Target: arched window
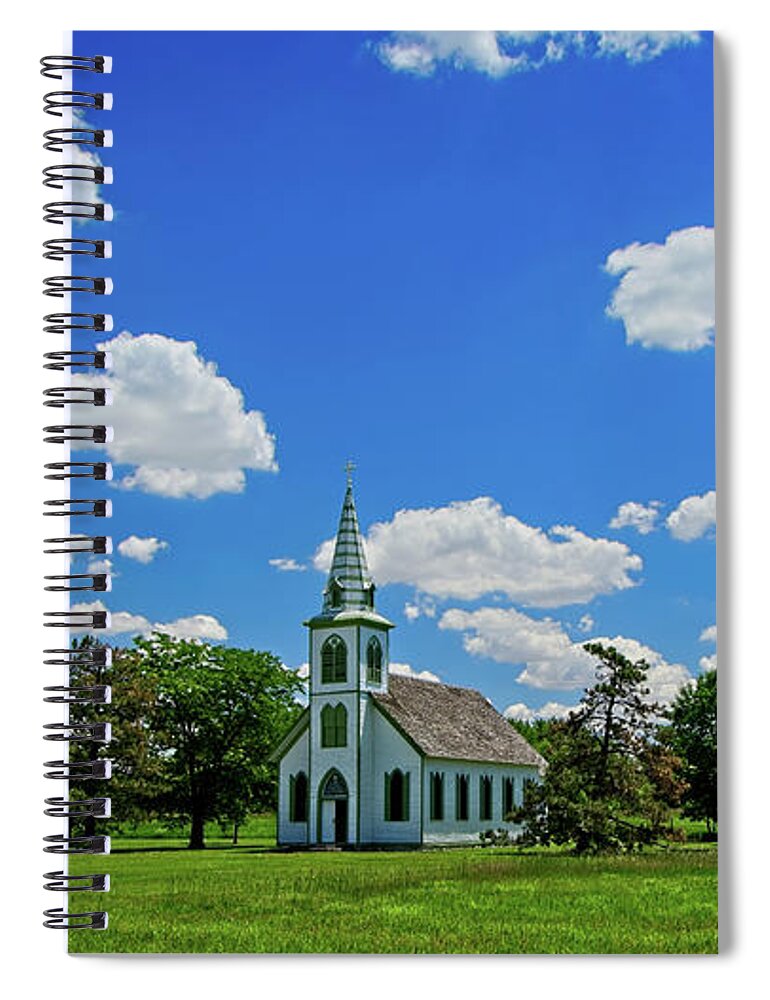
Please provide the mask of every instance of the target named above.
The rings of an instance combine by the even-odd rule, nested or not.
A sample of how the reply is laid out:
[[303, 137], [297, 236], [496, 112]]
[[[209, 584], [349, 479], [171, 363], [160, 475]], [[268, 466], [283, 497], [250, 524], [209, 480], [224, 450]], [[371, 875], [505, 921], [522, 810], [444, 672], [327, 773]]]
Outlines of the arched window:
[[367, 682], [379, 684], [382, 680], [382, 662], [383, 656], [381, 643], [377, 637], [373, 636], [368, 640], [366, 657], [367, 663]]
[[409, 821], [409, 773], [404, 773], [398, 768], [393, 771], [385, 774], [384, 804], [386, 821]]
[[440, 772], [432, 772], [430, 775], [430, 819], [433, 821], [440, 821], [444, 819], [444, 774]]
[[456, 819], [460, 821], [466, 821], [469, 817], [469, 776], [466, 774], [457, 774], [455, 783]]
[[347, 712], [344, 705], [340, 704], [334, 706], [327, 704], [321, 709], [321, 745], [326, 748], [343, 747], [347, 746]]
[[289, 818], [291, 822], [307, 822], [308, 804], [308, 782], [307, 777], [304, 772], [300, 771], [297, 775], [291, 775], [289, 785]]
[[502, 790], [503, 794], [502, 799], [502, 815], [503, 819], [514, 810], [514, 778], [510, 777], [503, 778]]
[[493, 780], [491, 776], [482, 775], [480, 778], [479, 793], [479, 818], [483, 821], [488, 821], [492, 819], [492, 810]]
[[347, 646], [343, 639], [335, 634], [326, 639], [322, 646], [321, 653], [322, 683], [337, 683], [346, 681], [347, 653]]

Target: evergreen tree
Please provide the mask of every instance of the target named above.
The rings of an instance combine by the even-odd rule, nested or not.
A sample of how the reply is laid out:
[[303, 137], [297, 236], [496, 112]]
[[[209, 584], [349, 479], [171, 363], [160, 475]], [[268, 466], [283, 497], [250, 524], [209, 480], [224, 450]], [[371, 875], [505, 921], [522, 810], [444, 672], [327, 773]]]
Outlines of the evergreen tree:
[[677, 758], [658, 738], [659, 721], [665, 714], [663, 707], [649, 700], [650, 692], [645, 683], [648, 666], [642, 659], [634, 664], [614, 648], [591, 643], [583, 647], [597, 659], [596, 684], [585, 692], [578, 708], [565, 719], [550, 723], [548, 766], [542, 782], [527, 785], [523, 805], [512, 817], [524, 825], [522, 840], [526, 843], [572, 843], [577, 853], [632, 849], [661, 837], [683, 787], [676, 775]]

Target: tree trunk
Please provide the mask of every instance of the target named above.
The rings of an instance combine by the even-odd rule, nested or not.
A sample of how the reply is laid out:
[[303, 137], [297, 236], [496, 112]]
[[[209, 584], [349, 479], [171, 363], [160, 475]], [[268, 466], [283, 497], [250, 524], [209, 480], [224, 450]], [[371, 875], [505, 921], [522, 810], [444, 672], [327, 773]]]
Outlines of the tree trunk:
[[233, 826], [232, 843], [234, 846], [238, 844], [238, 840], [239, 824], [234, 822]]
[[204, 837], [204, 819], [202, 815], [193, 812], [192, 819], [188, 849], [200, 850], [205, 848]]

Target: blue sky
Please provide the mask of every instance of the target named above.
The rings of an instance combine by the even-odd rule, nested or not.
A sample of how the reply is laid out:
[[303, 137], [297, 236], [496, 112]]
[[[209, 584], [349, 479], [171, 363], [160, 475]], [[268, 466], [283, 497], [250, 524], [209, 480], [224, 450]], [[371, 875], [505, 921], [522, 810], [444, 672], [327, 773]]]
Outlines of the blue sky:
[[113, 334], [131, 332], [114, 344], [113, 540], [138, 539], [113, 555], [114, 585], [108, 603], [118, 624], [142, 629], [152, 624], [273, 651], [292, 667], [307, 659], [302, 619], [320, 606], [324, 543], [336, 528], [348, 457], [354, 460], [359, 519], [368, 538], [380, 609], [394, 621], [393, 659], [451, 682], [476, 687], [513, 714], [575, 703], [588, 678], [578, 643], [603, 636], [652, 660], [655, 690], [664, 698], [712, 657], [715, 616], [714, 455], [712, 50], [710, 35], [561, 35], [526, 38], [498, 33], [122, 33], [76, 33], [76, 50], [111, 53], [115, 146], [101, 154], [116, 178], [101, 194], [113, 204]]

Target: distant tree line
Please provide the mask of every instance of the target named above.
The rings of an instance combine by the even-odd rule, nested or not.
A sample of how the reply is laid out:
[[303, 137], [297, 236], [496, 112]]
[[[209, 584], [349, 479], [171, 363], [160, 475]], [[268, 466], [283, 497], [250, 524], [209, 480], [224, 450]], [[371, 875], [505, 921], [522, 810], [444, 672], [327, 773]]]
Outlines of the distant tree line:
[[[71, 721], [91, 721], [102, 715], [112, 723], [112, 741], [101, 752], [113, 762], [113, 777], [108, 786], [115, 820], [129, 822], [157, 819], [189, 826], [189, 848], [204, 848], [204, 823], [214, 820], [232, 826], [237, 840], [237, 829], [249, 813], [272, 809], [276, 803], [276, 770], [268, 761], [268, 754], [302, 709], [295, 698], [304, 684], [271, 653], [223, 647], [156, 633], [147, 638], [136, 638], [129, 648], [113, 648], [110, 665], [93, 667], [88, 656], [76, 657], [70, 671], [71, 685], [110, 684], [113, 694], [113, 703], [105, 708], [71, 706]], [[100, 782], [79, 782], [76, 793], [86, 796], [106, 793]], [[99, 642], [90, 636], [72, 645], [83, 652]], [[72, 759], [86, 759], [93, 750], [74, 745]]]
[[541, 783], [527, 783], [523, 804], [509, 816], [524, 827], [520, 840], [526, 844], [570, 844], [577, 853], [628, 850], [671, 838], [673, 810], [706, 822], [708, 831], [714, 831], [717, 821], [717, 751], [716, 732], [717, 686], [716, 671], [705, 672], [694, 684], [683, 687], [669, 708], [652, 701], [646, 682], [648, 665], [643, 659], [633, 663], [614, 648], [590, 643], [583, 648], [596, 659], [596, 684], [586, 691], [577, 708], [562, 719], [514, 720], [513, 724], [549, 763]]

